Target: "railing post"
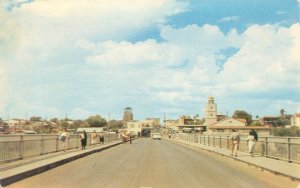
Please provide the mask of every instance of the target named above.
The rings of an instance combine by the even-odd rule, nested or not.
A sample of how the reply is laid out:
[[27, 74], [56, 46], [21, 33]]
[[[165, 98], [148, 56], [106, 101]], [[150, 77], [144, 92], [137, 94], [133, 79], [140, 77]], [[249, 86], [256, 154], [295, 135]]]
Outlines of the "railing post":
[[268, 157], [268, 137], [265, 137], [265, 157]]
[[210, 146], [210, 135], [208, 135], [208, 146]]
[[227, 148], [228, 150], [230, 146], [229, 145], [229, 141], [230, 143], [229, 138], [229, 136], [227, 136]]
[[79, 146], [79, 135], [76, 135], [76, 148], [80, 147]]
[[205, 134], [203, 138], [204, 138], [204, 145], [206, 145], [205, 138]]
[[22, 159], [23, 159], [24, 155], [24, 140], [23, 135], [20, 136], [19, 147], [19, 158]]
[[58, 151], [59, 138], [58, 134], [56, 137], [56, 151]]
[[42, 135], [41, 140], [41, 150], [40, 154], [41, 156], [44, 152], [44, 136], [42, 134], [41, 137]]
[[213, 145], [215, 148], [215, 135], [213, 135]]
[[288, 162], [291, 163], [292, 162], [291, 155], [291, 143], [290, 139], [291, 139], [289, 136], [288, 141], [288, 145], [287, 152], [288, 150], [287, 154]]
[[221, 135], [218, 137], [220, 138], [219, 141], [219, 147], [222, 148], [222, 144]]

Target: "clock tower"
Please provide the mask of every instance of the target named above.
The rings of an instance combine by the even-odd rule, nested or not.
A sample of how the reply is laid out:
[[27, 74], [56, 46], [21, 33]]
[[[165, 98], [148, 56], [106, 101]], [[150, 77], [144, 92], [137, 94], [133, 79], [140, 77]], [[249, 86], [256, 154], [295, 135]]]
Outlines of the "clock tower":
[[217, 122], [217, 104], [214, 103], [214, 99], [211, 95], [208, 99], [208, 102], [205, 108], [205, 125], [208, 126], [212, 124]]

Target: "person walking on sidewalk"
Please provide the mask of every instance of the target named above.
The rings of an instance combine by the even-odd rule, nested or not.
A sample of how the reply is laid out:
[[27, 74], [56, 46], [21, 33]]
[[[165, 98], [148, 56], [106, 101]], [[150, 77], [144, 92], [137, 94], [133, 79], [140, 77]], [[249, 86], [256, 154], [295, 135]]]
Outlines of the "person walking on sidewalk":
[[83, 151], [86, 147], [87, 143], [87, 135], [85, 130], [83, 130], [80, 135], [82, 149]]
[[237, 153], [240, 140], [240, 136], [238, 132], [235, 131], [237, 130], [232, 129], [232, 132], [230, 136], [231, 141], [232, 145], [232, 149], [231, 156], [233, 156], [237, 157]]
[[259, 141], [258, 140], [258, 136], [257, 132], [253, 129], [251, 129], [251, 133], [252, 132], [255, 139], [255, 142]]
[[61, 140], [63, 144], [63, 148], [65, 152], [68, 148], [69, 134], [70, 133], [68, 133], [66, 128], [63, 128], [63, 129], [60, 135], [60, 140]]
[[101, 144], [104, 144], [104, 137], [103, 133], [100, 133], [99, 139]]
[[248, 135], [247, 140], [248, 150], [251, 156], [253, 156], [254, 149], [255, 143], [255, 139], [254, 134], [251, 130], [249, 133], [249, 137]]
[[95, 129], [91, 134], [91, 145], [94, 145], [96, 142], [96, 137], [97, 135]]

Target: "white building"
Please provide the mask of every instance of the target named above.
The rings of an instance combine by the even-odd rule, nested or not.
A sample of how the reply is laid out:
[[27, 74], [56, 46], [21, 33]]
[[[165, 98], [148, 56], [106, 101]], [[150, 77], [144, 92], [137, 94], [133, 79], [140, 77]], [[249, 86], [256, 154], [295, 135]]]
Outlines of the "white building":
[[238, 127], [243, 127], [247, 125], [247, 123], [245, 119], [241, 119], [229, 117], [230, 118], [226, 118], [219, 121], [210, 125], [209, 127], [219, 126], [223, 126]]
[[300, 127], [300, 113], [298, 113], [294, 114], [291, 118], [291, 126], [295, 126]]
[[142, 130], [142, 126], [140, 121], [130, 121], [126, 123], [127, 127], [127, 131], [129, 134], [130, 132], [132, 136], [135, 136], [140, 135], [140, 134]]

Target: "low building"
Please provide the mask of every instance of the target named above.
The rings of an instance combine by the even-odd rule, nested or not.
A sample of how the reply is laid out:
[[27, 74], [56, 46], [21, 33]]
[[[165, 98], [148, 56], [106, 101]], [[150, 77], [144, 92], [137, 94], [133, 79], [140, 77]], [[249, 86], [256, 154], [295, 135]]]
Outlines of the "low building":
[[190, 124], [188, 125], [180, 125], [176, 127], [178, 127], [180, 132], [191, 133], [202, 133], [206, 131], [206, 126], [204, 125], [198, 125]]
[[133, 136], [137, 136], [141, 135], [142, 129], [142, 125], [140, 121], [128, 121], [126, 125], [127, 127], [127, 132], [131, 134]]
[[300, 113], [298, 113], [294, 114], [291, 118], [291, 126], [295, 126], [300, 127]]
[[267, 126], [247, 126], [247, 123], [245, 119], [229, 118], [227, 118], [213, 124], [208, 127], [209, 131], [208, 133], [210, 134], [223, 135], [221, 134], [228, 135], [232, 132], [232, 129], [236, 130], [242, 135], [248, 135], [251, 130], [251, 129], [255, 129], [261, 137], [262, 136], [269, 136], [271, 132], [271, 129]]
[[106, 127], [85, 127], [83, 128], [77, 128], [75, 131], [76, 135], [77, 134], [83, 131], [84, 129], [86, 132], [87, 133], [91, 133], [95, 131], [97, 132], [95, 133], [99, 133], [108, 131], [108, 128]]
[[260, 121], [261, 125], [276, 125], [278, 121], [279, 121], [281, 117], [279, 116], [265, 116], [261, 118]]

